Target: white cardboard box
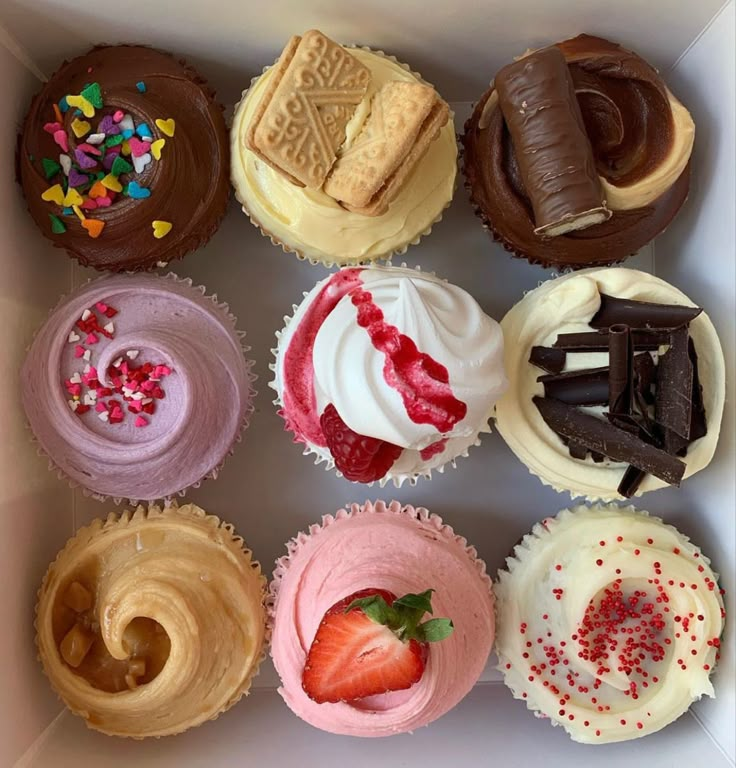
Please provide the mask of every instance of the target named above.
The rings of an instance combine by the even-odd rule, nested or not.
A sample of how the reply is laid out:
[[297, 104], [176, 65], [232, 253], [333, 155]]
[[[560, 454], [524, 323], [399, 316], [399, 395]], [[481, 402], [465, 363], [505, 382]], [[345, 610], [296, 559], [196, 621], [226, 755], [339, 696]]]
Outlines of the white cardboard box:
[[[501, 766], [638, 766], [734, 766], [736, 709], [733, 623], [736, 582], [736, 512], [734, 420], [736, 272], [734, 166], [734, 1], [622, 0], [547, 0], [366, 0], [360, 6], [336, 0], [272, 0], [267, 4], [215, 0], [211, 2], [92, 3], [79, 0], [1, 0], [0, 5], [0, 223], [0, 584], [0, 767], [59, 768], [137, 766], [175, 767], [297, 764], [307, 768], [495, 764]], [[374, 741], [336, 737], [315, 730], [293, 717], [276, 692], [277, 678], [268, 662], [251, 695], [218, 720], [178, 737], [137, 742], [100, 736], [63, 710], [36, 663], [32, 624], [35, 593], [48, 562], [78, 526], [114, 508], [71, 492], [51, 474], [30, 445], [20, 405], [18, 369], [33, 332], [60, 295], [88, 276], [44, 240], [28, 215], [12, 174], [16, 132], [40, 77], [96, 42], [139, 42], [153, 44], [184, 56], [209, 77], [225, 104], [233, 104], [250, 79], [275, 58], [289, 35], [316, 26], [340, 41], [362, 43], [393, 53], [434, 82], [455, 107], [457, 129], [495, 71], [520, 50], [585, 31], [606, 36], [638, 51], [663, 71], [667, 83], [692, 111], [697, 127], [690, 200], [665, 234], [628, 265], [655, 270], [705, 307], [719, 330], [727, 361], [727, 404], [720, 444], [713, 464], [682, 487], [649, 494], [637, 505], [661, 515], [695, 539], [720, 571], [729, 617], [722, 658], [715, 675], [717, 701], [702, 701], [670, 728], [640, 741], [594, 748], [578, 745], [513, 699], [490, 664], [480, 684], [453, 712], [417, 734]], [[285, 434], [266, 385], [273, 335], [294, 302], [326, 273], [276, 249], [253, 228], [234, 203], [222, 227], [207, 247], [177, 263], [175, 269], [228, 300], [251, 344], [259, 378], [256, 413], [244, 441], [219, 478], [190, 495], [191, 500], [235, 524], [268, 571], [290, 536], [349, 501], [391, 497], [436, 511], [473, 543], [494, 574], [516, 540], [537, 520], [566, 506], [569, 500], [532, 478], [495, 433], [453, 471], [402, 490], [360, 488], [312, 466]], [[430, 237], [407, 253], [407, 263], [435, 271], [471, 291], [496, 319], [549, 272], [512, 258], [486, 238], [461, 187], [452, 206]]]

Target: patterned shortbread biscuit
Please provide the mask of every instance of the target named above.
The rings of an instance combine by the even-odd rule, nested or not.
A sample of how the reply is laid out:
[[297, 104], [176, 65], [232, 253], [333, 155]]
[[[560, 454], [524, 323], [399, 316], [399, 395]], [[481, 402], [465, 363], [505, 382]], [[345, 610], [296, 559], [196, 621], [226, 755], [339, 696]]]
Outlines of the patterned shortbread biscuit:
[[365, 95], [371, 79], [370, 71], [345, 49], [316, 30], [311, 30], [302, 37], [292, 37], [275, 66], [268, 85], [245, 137], [248, 148], [295, 184], [316, 189], [321, 187], [335, 161], [337, 151], [345, 139], [346, 126]]
[[374, 96], [371, 107], [371, 113], [358, 139], [337, 161], [324, 186], [324, 191], [339, 202], [346, 209], [369, 216], [376, 216], [384, 213], [449, 117], [449, 109], [432, 87], [418, 83], [392, 81], [384, 85]]

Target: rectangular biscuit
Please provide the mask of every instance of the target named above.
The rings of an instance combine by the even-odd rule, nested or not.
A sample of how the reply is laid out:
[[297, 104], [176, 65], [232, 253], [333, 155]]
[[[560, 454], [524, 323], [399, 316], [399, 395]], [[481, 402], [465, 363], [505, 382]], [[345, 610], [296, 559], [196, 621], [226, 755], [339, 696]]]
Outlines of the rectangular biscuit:
[[295, 184], [316, 189], [320, 188], [336, 159], [337, 151], [345, 139], [346, 126], [365, 95], [371, 79], [370, 70], [344, 48], [316, 30], [311, 30], [302, 37], [292, 37], [272, 71], [267, 88], [259, 103], [246, 135], [246, 146], [268, 164]]
[[362, 132], [351, 148], [338, 160], [325, 184], [324, 190], [348, 210], [368, 216], [377, 216], [385, 213], [390, 202], [396, 197], [411, 173], [449, 118], [449, 108], [432, 87], [423, 84], [393, 81], [386, 84], [374, 96], [371, 113]]

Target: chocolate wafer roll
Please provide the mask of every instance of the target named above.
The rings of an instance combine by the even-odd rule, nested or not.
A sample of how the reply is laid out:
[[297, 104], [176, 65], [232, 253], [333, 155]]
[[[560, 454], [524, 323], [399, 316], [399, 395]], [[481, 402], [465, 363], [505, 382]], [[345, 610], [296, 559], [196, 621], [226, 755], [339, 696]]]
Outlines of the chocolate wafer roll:
[[503, 68], [494, 79], [502, 112], [511, 136], [518, 165], [533, 208], [536, 234], [550, 237], [585, 228], [607, 220], [611, 216], [596, 168], [591, 144], [588, 138], [565, 57], [556, 45], [531, 54]]

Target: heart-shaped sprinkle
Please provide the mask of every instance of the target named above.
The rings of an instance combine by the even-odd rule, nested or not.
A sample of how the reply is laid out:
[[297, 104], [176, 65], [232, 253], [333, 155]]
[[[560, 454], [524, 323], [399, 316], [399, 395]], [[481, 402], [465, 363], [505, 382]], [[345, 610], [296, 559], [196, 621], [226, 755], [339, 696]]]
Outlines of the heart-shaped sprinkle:
[[53, 214], [49, 214], [49, 218], [51, 222], [51, 232], [54, 234], [62, 234], [66, 232], [66, 227], [63, 221], [57, 216]]
[[112, 116], [108, 114], [103, 117], [99, 122], [97, 128], [98, 133], [109, 134], [113, 128], [117, 127]]
[[126, 355], [129, 359], [133, 360], [137, 358], [139, 354], [139, 350], [127, 350]]
[[69, 343], [73, 343], [80, 340], [80, 336], [72, 330], [69, 335], [68, 337], [68, 341]]
[[122, 142], [121, 147], [121, 151], [122, 155], [127, 156], [125, 157], [130, 156], [131, 152], [131, 148], [128, 140], [127, 138]]
[[136, 428], [137, 427], [143, 427], [148, 426], [148, 422], [144, 417], [139, 415], [140, 416], [137, 416], [134, 423]]
[[82, 223], [82, 227], [87, 230], [90, 237], [95, 238], [99, 237], [106, 223], [98, 219], [87, 218]]
[[97, 156], [101, 156], [101, 150], [98, 148], [86, 142], [78, 145], [77, 147], [87, 154], [91, 154]]
[[140, 174], [152, 160], [150, 153], [147, 152], [140, 156], [132, 158], [134, 167], [136, 172]]
[[55, 203], [60, 206], [64, 204], [64, 192], [60, 184], [55, 184], [44, 191], [41, 196], [44, 201]]
[[150, 147], [150, 151], [155, 160], [160, 160], [161, 156], [161, 151], [165, 144], [166, 140], [162, 138], [156, 140], [151, 143]]
[[169, 137], [173, 137], [175, 132], [175, 123], [174, 119], [170, 118], [165, 120], [160, 118], [155, 120], [156, 125], [165, 135]]
[[159, 220], [155, 220], [152, 222], [153, 234], [156, 239], [160, 239], [166, 236], [171, 231], [173, 224], [170, 222]]
[[79, 173], [75, 168], [71, 168], [68, 177], [68, 182], [70, 187], [77, 187], [82, 186], [88, 183], [89, 179], [87, 175]]
[[67, 132], [63, 130], [57, 130], [53, 135], [54, 140], [58, 146], [62, 149], [64, 153], [68, 153], [69, 149]]
[[136, 87], [139, 92], [144, 93], [145, 93], [147, 89], [144, 81], [140, 81], [136, 83]]
[[65, 98], [70, 107], [75, 107], [81, 110], [85, 117], [90, 118], [94, 116], [95, 112], [94, 106], [81, 94], [76, 96], [70, 95]]
[[96, 161], [88, 156], [79, 148], [75, 148], [74, 152], [75, 158], [80, 167], [84, 169], [90, 169], [96, 167]]
[[74, 352], [75, 358], [80, 358], [84, 356], [85, 350], [82, 346], [76, 344]]
[[136, 133], [139, 137], [150, 136], [152, 132], [148, 124], [144, 122], [138, 124], [135, 130]]
[[105, 208], [111, 205], [112, 201], [110, 196], [103, 196], [96, 199], [96, 203], [98, 208]]
[[47, 158], [42, 158], [42, 165], [44, 172], [45, 177], [48, 181], [55, 176], [61, 169], [61, 165], [54, 160]]
[[114, 333], [114, 323], [110, 322], [103, 327], [103, 328], [107, 333], [112, 334]]
[[132, 136], [128, 141], [133, 157], [138, 157], [144, 154], [149, 151], [151, 145], [150, 142], [140, 140]]
[[122, 185], [118, 179], [113, 175], [109, 174], [101, 180], [102, 185], [108, 189], [117, 192], [122, 192]]
[[85, 322], [91, 318], [92, 314], [91, 310], [87, 309], [85, 309], [82, 314], [80, 319], [84, 322]]
[[88, 198], [81, 204], [80, 208], [87, 211], [94, 210], [98, 207], [97, 202], [92, 199]]
[[51, 122], [47, 123], [43, 126], [43, 130], [48, 133], [52, 135], [57, 131], [62, 129], [62, 123], [58, 121], [56, 122]]
[[98, 418], [104, 422], [110, 421], [109, 420], [109, 414], [107, 410], [104, 410], [98, 414]]
[[79, 205], [73, 205], [72, 210], [82, 223], [83, 222], [84, 222], [86, 218]]
[[120, 176], [121, 174], [125, 174], [129, 173], [133, 170], [133, 166], [126, 160], [122, 157], [118, 156], [114, 159], [111, 169], [111, 174], [115, 176]]
[[71, 384], [78, 384], [82, 381], [80, 373], [78, 371], [73, 373], [69, 380]]
[[[62, 97], [58, 103], [59, 113], [65, 113], [68, 111], [69, 107], [66, 97]], [[58, 105], [54, 105], [55, 109]], [[61, 120], [60, 116], [58, 119]], [[55, 111], [56, 113], [56, 108]]]
[[127, 191], [129, 197], [135, 199], [142, 199], [147, 198], [151, 195], [150, 189], [146, 187], [141, 187], [136, 181], [132, 181], [128, 184]]
[[95, 82], [88, 85], [80, 92], [80, 96], [85, 99], [96, 108], [99, 109], [103, 107], [103, 100], [100, 84]]
[[91, 126], [89, 122], [75, 118], [71, 124], [72, 130], [74, 134], [78, 139], [86, 135], [91, 130]]
[[134, 133], [135, 125], [133, 119], [131, 115], [126, 113], [118, 122], [120, 127], [121, 131], [125, 131], [129, 130]]
[[66, 206], [72, 206], [72, 207], [80, 205], [83, 201], [82, 197], [77, 190], [70, 186], [64, 198], [63, 204]]
[[91, 357], [91, 351], [88, 349], [84, 351], [83, 358], [85, 361], [89, 361]]
[[98, 402], [95, 407], [95, 410], [100, 413], [107, 410], [107, 408], [105, 404], [101, 402]]
[[[121, 134], [124, 140], [126, 140], [130, 138], [134, 135], [134, 131], [131, 129], [125, 129], [121, 131]], [[129, 147], [128, 149], [128, 154], [129, 152]]]
[[86, 142], [91, 145], [96, 146], [102, 144], [106, 137], [105, 133], [94, 133], [96, 134], [91, 134], [86, 138]]
[[116, 110], [113, 115], [113, 119], [115, 123], [119, 123], [123, 120], [124, 116], [124, 112], [121, 110]]
[[100, 181], [96, 181], [92, 186], [89, 191], [89, 196], [92, 198], [97, 198], [105, 196], [107, 193], [107, 188]]
[[110, 147], [107, 152], [103, 159], [102, 163], [105, 170], [110, 171], [115, 160], [118, 156], [120, 152], [120, 148], [116, 146], [117, 147]]
[[59, 154], [59, 162], [64, 174], [68, 176], [70, 172], [72, 166], [72, 162], [70, 157], [66, 154]]
[[69, 406], [72, 411], [76, 411], [79, 406], [79, 405], [78, 401], [70, 400], [69, 399], [68, 404]]

